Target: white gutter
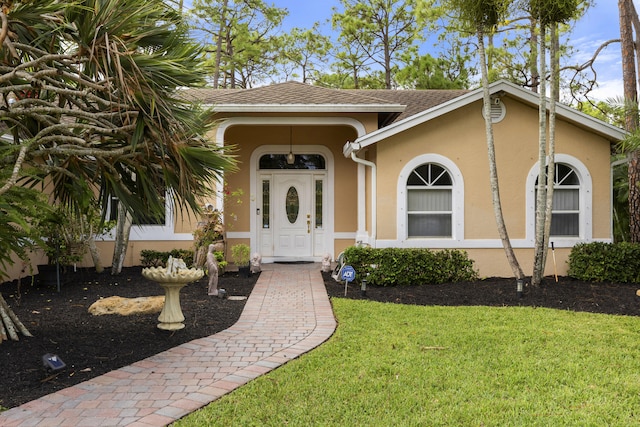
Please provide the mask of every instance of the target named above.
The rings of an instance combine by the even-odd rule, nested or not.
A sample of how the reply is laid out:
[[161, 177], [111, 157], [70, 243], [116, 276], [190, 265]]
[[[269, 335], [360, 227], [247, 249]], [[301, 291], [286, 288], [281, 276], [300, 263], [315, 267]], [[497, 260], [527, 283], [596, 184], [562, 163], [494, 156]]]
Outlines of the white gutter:
[[[371, 191], [371, 234], [368, 239], [371, 246], [375, 248], [375, 244], [377, 237], [377, 211], [376, 207], [377, 201], [377, 171], [376, 164], [372, 162], [359, 158], [357, 156], [355, 151], [351, 151], [350, 154], [352, 160], [360, 165], [371, 167], [372, 178]], [[358, 230], [366, 230], [366, 191], [358, 191], [359, 195], [363, 195], [363, 200], [358, 199], [358, 214], [365, 213], [362, 226], [361, 226], [359, 217], [358, 224]], [[364, 178], [363, 180], [363, 187], [364, 185]]]

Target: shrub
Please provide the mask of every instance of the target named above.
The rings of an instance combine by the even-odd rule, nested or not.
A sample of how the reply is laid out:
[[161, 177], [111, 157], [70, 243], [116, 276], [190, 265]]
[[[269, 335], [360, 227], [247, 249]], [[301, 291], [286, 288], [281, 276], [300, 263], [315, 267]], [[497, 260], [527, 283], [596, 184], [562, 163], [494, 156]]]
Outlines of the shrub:
[[465, 251], [455, 250], [445, 250], [433, 251], [428, 249], [406, 248], [386, 248], [378, 249], [352, 246], [345, 250], [345, 262], [356, 269], [356, 278], [367, 277], [367, 281], [371, 284], [383, 286], [433, 284], [475, 280], [478, 276], [473, 267], [474, 262], [470, 259]]
[[239, 267], [245, 267], [249, 265], [250, 261], [250, 247], [245, 244], [237, 244], [231, 247], [231, 257], [235, 265]]
[[640, 244], [623, 242], [619, 243], [592, 242], [578, 244], [573, 247], [569, 256], [569, 266], [568, 275], [580, 280], [601, 282], [606, 281], [626, 283], [640, 283]]
[[193, 251], [185, 249], [173, 249], [173, 250], [166, 252], [151, 250], [141, 250], [140, 254], [142, 266], [147, 267], [157, 267], [166, 265], [170, 255], [174, 258], [179, 258], [183, 260], [187, 266], [191, 266], [193, 263]]

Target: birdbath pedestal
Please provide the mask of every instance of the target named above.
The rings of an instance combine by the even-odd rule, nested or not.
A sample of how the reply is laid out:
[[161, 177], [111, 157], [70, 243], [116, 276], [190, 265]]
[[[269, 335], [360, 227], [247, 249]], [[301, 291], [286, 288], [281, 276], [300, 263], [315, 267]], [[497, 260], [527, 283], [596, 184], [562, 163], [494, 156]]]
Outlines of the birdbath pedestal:
[[203, 277], [204, 273], [201, 269], [178, 269], [174, 272], [168, 272], [166, 268], [158, 267], [151, 267], [142, 269], [142, 275], [146, 278], [158, 282], [161, 287], [165, 290], [165, 300], [162, 311], [158, 318], [159, 323], [157, 327], [164, 330], [178, 330], [185, 327], [184, 322], [185, 319], [180, 306], [180, 290], [187, 284], [198, 280]]

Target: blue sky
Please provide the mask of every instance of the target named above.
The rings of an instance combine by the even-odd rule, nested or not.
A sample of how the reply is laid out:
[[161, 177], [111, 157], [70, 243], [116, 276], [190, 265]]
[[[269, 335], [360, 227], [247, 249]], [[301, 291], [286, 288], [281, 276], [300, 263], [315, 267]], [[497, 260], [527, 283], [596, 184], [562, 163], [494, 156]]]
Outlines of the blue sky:
[[[576, 25], [571, 40], [575, 50], [575, 63], [581, 64], [588, 60], [603, 41], [619, 37], [617, 0], [596, 0], [596, 4]], [[338, 0], [271, 0], [270, 2], [281, 8], [287, 8], [289, 12], [282, 29], [287, 30], [295, 26], [309, 29], [316, 21], [323, 23], [331, 17], [333, 7], [341, 5]], [[599, 56], [595, 66], [598, 76], [599, 88], [591, 94], [596, 98], [603, 100], [618, 95], [622, 96], [622, 84], [620, 54], [620, 47], [618, 43], [610, 45]], [[329, 31], [331, 25], [325, 25], [323, 29]], [[637, 8], [640, 2], [635, 1]]]

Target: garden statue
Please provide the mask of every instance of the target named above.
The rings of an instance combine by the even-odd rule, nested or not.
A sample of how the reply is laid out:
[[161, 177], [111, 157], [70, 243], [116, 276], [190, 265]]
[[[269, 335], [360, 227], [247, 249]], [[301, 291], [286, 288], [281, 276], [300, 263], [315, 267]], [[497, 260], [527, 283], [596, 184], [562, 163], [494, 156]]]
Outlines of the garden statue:
[[186, 263], [181, 259], [177, 258], [173, 258], [172, 256], [169, 256], [166, 269], [169, 274], [175, 274], [179, 273], [180, 269], [187, 269]]
[[325, 254], [322, 259], [322, 266], [321, 271], [324, 272], [331, 272], [332, 270], [331, 265], [331, 261], [332, 257], [330, 253], [325, 253]]
[[260, 254], [256, 252], [253, 255], [250, 262], [250, 272], [253, 274], [261, 272], [261, 260], [262, 258]]
[[210, 243], [206, 257], [206, 266], [208, 270], [208, 275], [209, 279], [208, 284], [208, 295], [214, 296], [218, 296], [218, 272], [219, 272], [217, 260], [215, 254], [215, 245]]

